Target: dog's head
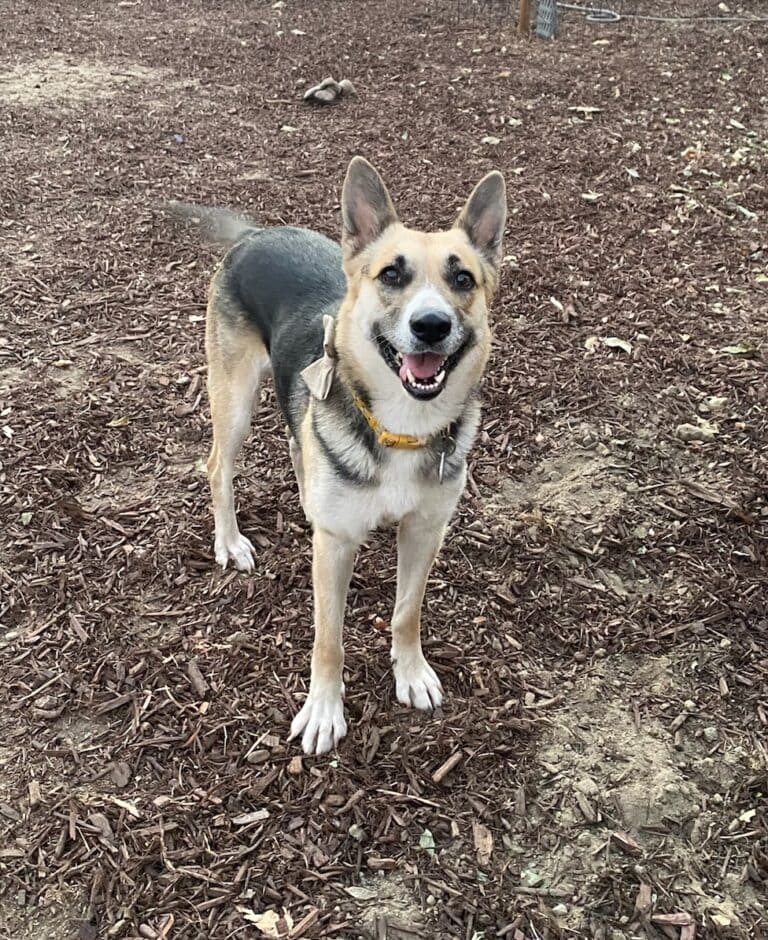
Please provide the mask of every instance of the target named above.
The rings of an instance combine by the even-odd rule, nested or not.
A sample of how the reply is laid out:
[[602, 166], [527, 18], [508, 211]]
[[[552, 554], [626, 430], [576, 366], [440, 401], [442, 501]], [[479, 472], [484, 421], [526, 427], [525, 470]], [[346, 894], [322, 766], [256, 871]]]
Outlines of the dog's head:
[[499, 172], [488, 173], [476, 186], [451, 229], [433, 234], [407, 229], [399, 221], [386, 187], [372, 165], [358, 156], [350, 164], [343, 187], [342, 202], [344, 265], [350, 291], [339, 322], [342, 347], [355, 360], [356, 371], [364, 385], [396, 382], [411, 398], [421, 400], [461, 397], [480, 379], [489, 351], [488, 305], [497, 285], [506, 212], [505, 182]]

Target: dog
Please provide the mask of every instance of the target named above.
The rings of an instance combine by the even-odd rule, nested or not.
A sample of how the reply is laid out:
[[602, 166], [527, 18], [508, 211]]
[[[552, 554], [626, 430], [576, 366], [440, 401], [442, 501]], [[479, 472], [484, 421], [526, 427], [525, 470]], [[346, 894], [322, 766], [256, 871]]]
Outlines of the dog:
[[215, 522], [215, 560], [248, 573], [254, 569], [254, 547], [238, 529], [233, 492], [234, 466], [251, 423], [263, 379], [270, 373], [288, 427], [290, 452], [302, 506], [313, 530], [314, 641], [308, 697], [291, 723], [290, 740], [300, 736], [305, 754], [327, 753], [345, 736], [342, 629], [347, 594], [357, 550], [372, 529], [397, 524], [398, 566], [391, 650], [398, 702], [429, 712], [442, 704], [442, 684], [421, 650], [420, 617], [427, 579], [465, 484], [466, 462], [480, 419], [478, 387], [490, 352], [489, 305], [498, 285], [506, 211], [505, 182], [500, 172], [491, 172], [476, 185], [451, 229], [432, 233], [408, 229], [399, 220], [384, 182], [368, 161], [356, 156], [348, 166], [341, 197], [342, 232], [341, 245], [312, 230], [289, 227], [263, 228], [223, 210], [172, 204], [174, 213], [200, 221], [212, 239], [231, 245], [211, 281], [206, 326], [206, 345], [213, 440], [208, 469]]

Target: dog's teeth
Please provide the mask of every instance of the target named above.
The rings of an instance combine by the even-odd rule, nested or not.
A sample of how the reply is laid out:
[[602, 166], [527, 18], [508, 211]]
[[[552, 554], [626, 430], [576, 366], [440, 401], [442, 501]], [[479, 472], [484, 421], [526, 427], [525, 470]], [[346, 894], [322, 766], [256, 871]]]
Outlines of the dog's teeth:
[[417, 383], [415, 378], [411, 370], [407, 368], [406, 375], [407, 381], [412, 385], [416, 385]]
[[435, 384], [438, 385], [442, 384], [446, 376], [444, 369], [435, 377]]

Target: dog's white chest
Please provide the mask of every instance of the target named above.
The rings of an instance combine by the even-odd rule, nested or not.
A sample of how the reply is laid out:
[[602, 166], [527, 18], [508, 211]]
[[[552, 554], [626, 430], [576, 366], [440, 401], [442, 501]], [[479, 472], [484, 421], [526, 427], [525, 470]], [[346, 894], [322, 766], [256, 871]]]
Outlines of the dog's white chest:
[[328, 472], [321, 472], [307, 487], [307, 510], [312, 523], [347, 539], [362, 541], [372, 529], [396, 524], [405, 516], [415, 512], [430, 516], [437, 514], [442, 517], [450, 515], [463, 486], [463, 480], [444, 485], [425, 480], [423, 472], [423, 455], [417, 451], [392, 451], [385, 465], [381, 467], [376, 485], [358, 487], [347, 484]]

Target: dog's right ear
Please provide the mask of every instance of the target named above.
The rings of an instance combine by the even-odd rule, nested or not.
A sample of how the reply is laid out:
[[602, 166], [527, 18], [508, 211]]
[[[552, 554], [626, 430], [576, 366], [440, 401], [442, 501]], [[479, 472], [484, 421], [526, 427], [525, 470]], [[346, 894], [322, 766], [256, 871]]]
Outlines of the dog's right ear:
[[341, 205], [343, 226], [342, 240], [345, 256], [350, 259], [374, 241], [391, 225], [398, 221], [396, 212], [388, 192], [380, 176], [370, 163], [360, 156], [353, 158], [349, 166], [343, 186]]

